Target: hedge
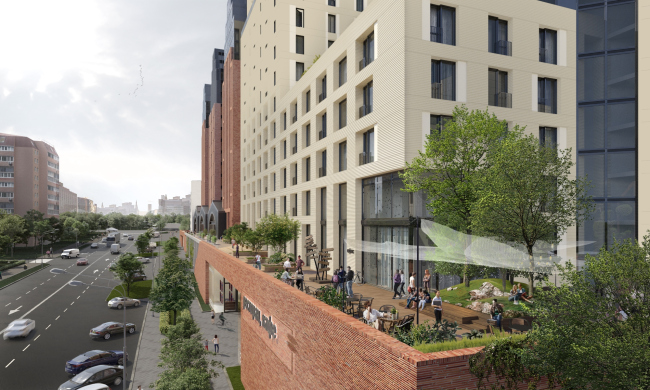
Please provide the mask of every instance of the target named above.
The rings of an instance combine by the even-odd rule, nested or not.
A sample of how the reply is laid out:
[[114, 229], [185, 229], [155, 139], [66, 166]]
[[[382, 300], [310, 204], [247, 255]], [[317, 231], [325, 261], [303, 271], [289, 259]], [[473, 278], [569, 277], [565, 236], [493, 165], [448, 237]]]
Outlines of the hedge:
[[[168, 329], [171, 324], [169, 323], [170, 319], [170, 313], [168, 312], [161, 312], [160, 314], [159, 325], [159, 329], [161, 333], [161, 334], [165, 335], [166, 334]], [[185, 309], [178, 313], [177, 319], [183, 317], [192, 318], [191, 314], [189, 309]]]
[[6, 270], [17, 266], [25, 264], [25, 260], [14, 260], [16, 261], [11, 261], [7, 263], [3, 262], [0, 262], [0, 271]]
[[147, 258], [155, 257], [155, 255], [151, 252], [146, 252], [144, 253], [138, 253], [137, 256]]

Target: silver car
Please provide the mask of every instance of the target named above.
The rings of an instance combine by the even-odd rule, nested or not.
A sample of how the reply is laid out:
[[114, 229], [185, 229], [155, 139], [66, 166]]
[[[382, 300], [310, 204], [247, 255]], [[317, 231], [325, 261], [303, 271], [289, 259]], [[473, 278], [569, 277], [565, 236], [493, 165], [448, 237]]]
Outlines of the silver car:
[[116, 297], [108, 301], [108, 307], [110, 308], [114, 308], [121, 309], [125, 306], [132, 306], [137, 307], [141, 304], [140, 300], [127, 297]]
[[16, 320], [10, 323], [8, 327], [4, 330], [3, 337], [5, 341], [10, 338], [21, 337], [27, 337], [31, 331], [35, 329], [35, 321], [30, 319], [23, 319], [19, 320]]

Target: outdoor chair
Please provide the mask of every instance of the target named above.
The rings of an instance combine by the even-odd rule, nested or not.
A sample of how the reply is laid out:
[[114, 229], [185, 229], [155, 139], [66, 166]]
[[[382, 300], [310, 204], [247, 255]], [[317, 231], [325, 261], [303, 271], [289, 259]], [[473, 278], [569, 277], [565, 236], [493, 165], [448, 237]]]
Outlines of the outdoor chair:
[[[305, 292], [309, 295], [313, 295], [313, 293], [311, 291], [309, 286], [305, 286]], [[304, 285], [304, 282], [303, 283]]]
[[351, 297], [347, 298], [348, 308], [349, 309], [346, 313], [354, 315], [354, 304], [359, 305], [359, 303], [362, 297], [362, 295], [358, 293], [354, 293]]
[[408, 321], [413, 321], [415, 317], [415, 315], [414, 314], [411, 314], [404, 316], [402, 320], [402, 323], [404, 323]]
[[397, 326], [395, 326], [395, 330], [396, 332], [398, 328], [399, 329], [403, 332], [409, 332], [413, 323], [413, 320], [411, 319], [409, 320], [404, 320]]

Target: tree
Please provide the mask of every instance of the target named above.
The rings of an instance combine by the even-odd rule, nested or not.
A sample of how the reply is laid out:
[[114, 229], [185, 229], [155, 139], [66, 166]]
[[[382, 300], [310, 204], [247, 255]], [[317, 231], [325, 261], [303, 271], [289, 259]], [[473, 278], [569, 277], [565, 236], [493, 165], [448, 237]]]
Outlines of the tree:
[[33, 233], [36, 237], [40, 238], [41, 244], [42, 242], [44, 237], [48, 232], [52, 230], [52, 226], [50, 225], [49, 220], [41, 220], [43, 221], [38, 221], [34, 224]]
[[162, 232], [164, 229], [166, 225], [166, 221], [163, 219], [162, 219], [156, 223], [156, 229], [160, 232]]
[[13, 257], [13, 248], [16, 242], [18, 242], [26, 231], [25, 226], [25, 221], [19, 216], [11, 214], [13, 215], [7, 215], [0, 219], [0, 235], [6, 236], [11, 247], [11, 257]]
[[[528, 309], [539, 325], [528, 333], [529, 345], [521, 350], [522, 361], [525, 366], [543, 367], [547, 373], [555, 373], [559, 375], [562, 388], [573, 389], [612, 390], [617, 389], [646, 389], [650, 388], [650, 308], [650, 236], [646, 235], [641, 246], [635, 241], [615, 242], [610, 249], [602, 248], [597, 256], [586, 256], [584, 269], [578, 270], [569, 262], [565, 266], [557, 265], [563, 282], [561, 286], [538, 292], [535, 305]], [[617, 315], [618, 306], [630, 317], [626, 320]]]
[[250, 229], [246, 232], [243, 239], [245, 245], [253, 250], [257, 254], [262, 248], [265, 244], [264, 242], [264, 238], [259, 231]]
[[[521, 133], [521, 129], [517, 126], [507, 131], [507, 122], [498, 120], [496, 116], [486, 111], [474, 110], [470, 112], [464, 105], [454, 109], [453, 119], [445, 123], [442, 129], [432, 129], [432, 134], [427, 136], [424, 151], [407, 164], [404, 172], [399, 176], [404, 180], [405, 191], [412, 192], [422, 191], [427, 197], [428, 202], [426, 206], [437, 222], [464, 233], [469, 237], [473, 232], [473, 210], [479, 199], [480, 180], [488, 167], [487, 154], [506, 138], [513, 137]], [[465, 286], [469, 286], [471, 274], [475, 272], [468, 258], [463, 271]]]
[[245, 235], [249, 228], [246, 222], [242, 222], [244, 223], [234, 225], [230, 227], [224, 231], [223, 236], [227, 239], [234, 239], [237, 243], [242, 244], [244, 243], [244, 239]]
[[155, 312], [173, 312], [172, 324], [176, 323], [177, 312], [190, 307], [191, 303], [195, 298], [194, 283], [190, 269], [191, 265], [188, 261], [180, 258], [176, 255], [167, 255], [164, 261], [162, 268], [155, 279], [155, 285], [151, 290], [149, 298], [152, 303], [152, 310]]
[[34, 238], [34, 245], [36, 245], [36, 240], [37, 234], [35, 230], [35, 225], [36, 227], [37, 222], [43, 221], [44, 217], [43, 213], [35, 209], [31, 209], [26, 212], [23, 218], [25, 223], [24, 225], [25, 229], [24, 234], [26, 239], [24, 243], [27, 243], [29, 238]]
[[265, 243], [271, 247], [274, 252], [285, 252], [285, 248], [287, 243], [298, 238], [300, 231], [300, 222], [289, 218], [287, 214], [280, 216], [273, 214], [269, 214], [261, 219], [257, 224], [256, 230], [263, 239]]
[[555, 145], [540, 145], [539, 139], [532, 135], [516, 137], [510, 137], [495, 145], [494, 151], [486, 156], [488, 167], [480, 177], [479, 195], [481, 200], [474, 203], [472, 225], [474, 229], [499, 238], [503, 241], [524, 246], [530, 259], [531, 268], [528, 274], [530, 290], [533, 294], [535, 273], [533, 248], [540, 242], [557, 243], [568, 228], [582, 222], [594, 207], [591, 198], [587, 194], [588, 181], [584, 178], [572, 179], [572, 170], [575, 165], [572, 158], [571, 149], [558, 150]]
[[116, 277], [120, 279], [126, 286], [127, 292], [126, 290], [127, 297], [130, 293], [130, 289], [135, 281], [134, 279], [136, 274], [144, 272], [144, 264], [139, 261], [133, 253], [126, 253], [121, 255], [112, 270]]
[[149, 240], [145, 234], [140, 234], [137, 238], [135, 242], [135, 244], [137, 248], [139, 253], [144, 253], [146, 250], [149, 244]]

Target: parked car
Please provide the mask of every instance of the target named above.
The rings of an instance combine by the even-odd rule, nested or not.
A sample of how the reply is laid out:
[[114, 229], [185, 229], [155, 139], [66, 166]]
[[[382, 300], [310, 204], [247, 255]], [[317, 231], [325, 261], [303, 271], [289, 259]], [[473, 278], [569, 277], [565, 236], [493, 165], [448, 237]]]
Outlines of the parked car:
[[[65, 371], [70, 374], [76, 375], [89, 368], [100, 365], [123, 365], [124, 360], [123, 357], [123, 351], [119, 350], [111, 350], [107, 351], [99, 350], [93, 350], [77, 356], [66, 362]], [[127, 355], [127, 361], [128, 359], [128, 353]]]
[[147, 280], [146, 279], [146, 275], [143, 273], [135, 273], [133, 276], [132, 280], [137, 281]]
[[86, 258], [81, 258], [77, 260], [76, 263], [77, 266], [84, 265], [88, 265], [88, 262]]
[[120, 385], [123, 379], [123, 366], [107, 365], [97, 365], [99, 366], [92, 367], [86, 370], [59, 386], [58, 390], [77, 390], [89, 385], [96, 383]]
[[91, 249], [97, 249], [98, 247], [98, 243], [92, 243], [90, 246]]
[[148, 263], [150, 262], [150, 258], [146, 257], [137, 257], [137, 260], [143, 263]]
[[27, 337], [31, 331], [35, 329], [35, 321], [30, 319], [21, 319], [13, 321], [8, 325], [3, 334], [4, 341], [10, 338], [21, 337]]
[[80, 388], [77, 390], [112, 390], [107, 385], [103, 384], [92, 384]]
[[64, 250], [62, 254], [61, 253], [61, 258], [67, 258], [78, 257], [80, 253], [79, 250], [79, 249], [74, 248], [72, 249], [68, 249]]
[[[112, 334], [122, 334], [124, 330], [122, 323], [114, 322], [107, 322], [96, 327], [90, 330], [89, 334], [91, 338], [103, 338], [106, 340], [110, 339]], [[136, 329], [134, 324], [130, 323], [126, 324], [128, 334], [134, 333]]]
[[137, 307], [141, 304], [140, 300], [127, 297], [116, 297], [108, 301], [108, 306], [109, 308], [113, 308], [122, 309], [123, 306], [132, 306]]

